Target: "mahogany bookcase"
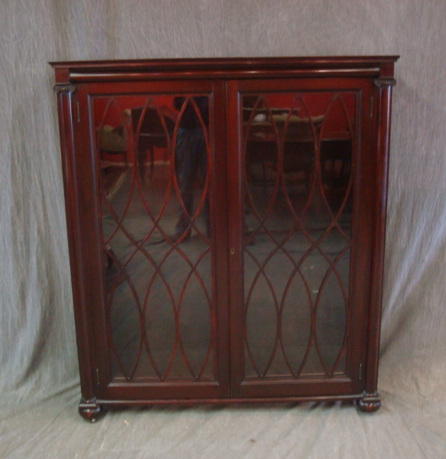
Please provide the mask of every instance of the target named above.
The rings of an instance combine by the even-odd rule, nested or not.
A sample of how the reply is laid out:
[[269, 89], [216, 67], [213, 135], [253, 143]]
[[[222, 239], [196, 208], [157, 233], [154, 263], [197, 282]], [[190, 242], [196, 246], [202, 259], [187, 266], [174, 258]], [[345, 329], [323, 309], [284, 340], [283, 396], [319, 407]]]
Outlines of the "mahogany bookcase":
[[82, 399], [78, 410], [85, 419], [95, 421], [105, 407], [138, 405], [260, 402], [322, 400], [352, 400], [362, 411], [376, 411], [381, 404], [377, 391], [391, 99], [396, 56], [363, 56], [359, 57], [315, 57], [176, 59], [67, 62], [52, 62], [55, 74]]

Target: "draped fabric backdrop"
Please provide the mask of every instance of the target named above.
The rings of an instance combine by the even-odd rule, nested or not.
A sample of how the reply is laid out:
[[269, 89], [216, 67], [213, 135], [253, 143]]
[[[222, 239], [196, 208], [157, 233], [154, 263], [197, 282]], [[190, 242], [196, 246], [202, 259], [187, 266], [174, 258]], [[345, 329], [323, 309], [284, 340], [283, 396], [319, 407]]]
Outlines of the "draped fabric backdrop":
[[[0, 457], [139, 457], [266, 457], [365, 457], [446, 457], [446, 4], [446, 0], [276, 0], [107, 0], [0, 0], [0, 165], [0, 393]], [[397, 83], [394, 92], [380, 389], [384, 407], [375, 415], [358, 414], [353, 408], [337, 406], [328, 409], [315, 403], [289, 407], [163, 408], [112, 412], [97, 425], [89, 426], [76, 413], [79, 392], [58, 133], [52, 71], [47, 62], [53, 60], [176, 57], [401, 54], [396, 67]]]

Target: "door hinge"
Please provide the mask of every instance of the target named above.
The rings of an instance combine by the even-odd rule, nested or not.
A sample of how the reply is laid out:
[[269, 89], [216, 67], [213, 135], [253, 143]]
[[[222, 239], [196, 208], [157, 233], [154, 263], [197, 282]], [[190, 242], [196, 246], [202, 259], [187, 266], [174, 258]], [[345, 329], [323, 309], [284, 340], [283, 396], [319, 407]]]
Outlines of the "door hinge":
[[363, 379], [363, 363], [361, 363], [363, 362], [359, 363], [358, 376], [359, 381], [362, 381]]
[[100, 375], [99, 368], [97, 368], [95, 369], [96, 385], [98, 385], [99, 387], [100, 383]]

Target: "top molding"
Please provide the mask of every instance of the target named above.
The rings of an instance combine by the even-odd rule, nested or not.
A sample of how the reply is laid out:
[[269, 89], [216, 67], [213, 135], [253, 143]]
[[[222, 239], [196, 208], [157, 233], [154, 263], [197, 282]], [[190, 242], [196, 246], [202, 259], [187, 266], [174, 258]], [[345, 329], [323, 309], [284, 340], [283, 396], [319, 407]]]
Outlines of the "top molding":
[[101, 81], [126, 81], [159, 79], [230, 78], [236, 79], [243, 78], [306, 77], [310, 76], [327, 77], [339, 76], [350, 77], [371, 77], [381, 79], [393, 79], [394, 73], [394, 63], [400, 56], [392, 55], [390, 56], [344, 56], [310, 57], [205, 58], [114, 60], [49, 62], [55, 69], [56, 85]]

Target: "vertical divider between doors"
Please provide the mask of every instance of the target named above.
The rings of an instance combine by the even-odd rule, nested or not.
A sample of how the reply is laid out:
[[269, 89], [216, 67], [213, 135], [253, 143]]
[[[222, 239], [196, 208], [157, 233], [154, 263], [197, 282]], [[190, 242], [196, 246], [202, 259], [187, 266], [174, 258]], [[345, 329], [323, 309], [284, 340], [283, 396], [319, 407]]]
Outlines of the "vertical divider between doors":
[[242, 234], [243, 222], [242, 179], [243, 162], [241, 157], [241, 141], [238, 84], [237, 80], [230, 80], [226, 82], [227, 102], [227, 126], [228, 160], [227, 168], [228, 214], [229, 246], [228, 257], [229, 279], [230, 351], [230, 375], [231, 397], [240, 395], [239, 387], [243, 377], [243, 353], [244, 321], [242, 312], [243, 302]]
[[216, 318], [218, 323], [214, 325], [217, 331], [216, 349], [218, 354], [217, 369], [218, 373], [217, 378], [222, 386], [221, 397], [230, 397], [230, 343], [229, 338], [230, 322], [229, 306], [230, 302], [228, 288], [228, 244], [228, 202], [226, 198], [227, 188], [227, 166], [228, 160], [226, 135], [227, 137], [226, 108], [226, 87], [225, 82], [216, 80], [213, 85], [214, 140], [214, 161], [212, 173], [213, 174], [214, 190], [212, 203], [214, 230], [215, 237], [214, 244], [215, 249], [214, 257], [217, 261], [214, 265], [214, 284], [216, 295], [216, 303], [217, 309]]

